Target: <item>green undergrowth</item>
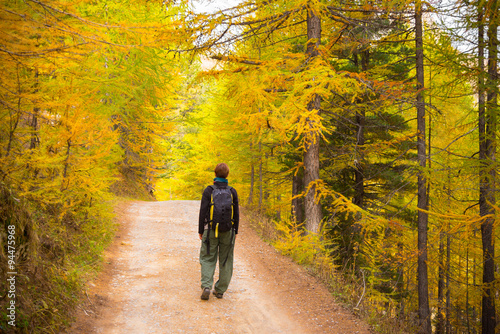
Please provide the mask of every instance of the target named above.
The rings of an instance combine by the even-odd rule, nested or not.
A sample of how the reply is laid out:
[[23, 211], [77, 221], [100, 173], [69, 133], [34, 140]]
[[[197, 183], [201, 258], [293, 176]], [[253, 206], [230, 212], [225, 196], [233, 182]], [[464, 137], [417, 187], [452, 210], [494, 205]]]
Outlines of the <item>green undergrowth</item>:
[[[101, 258], [103, 251], [113, 240], [117, 225], [114, 221], [113, 208], [117, 201], [111, 197], [107, 201], [95, 202], [91, 206], [60, 215], [61, 208], [48, 205], [41, 206], [16, 198], [15, 194], [2, 186], [0, 193], [0, 236], [1, 246], [0, 291], [11, 291], [14, 285], [15, 298], [10, 298], [7, 294], [3, 294], [0, 300], [0, 333], [57, 333], [72, 322], [72, 313], [82, 297], [82, 293], [85, 282], [95, 276], [102, 264]], [[9, 253], [8, 242], [14, 240], [15, 253]], [[15, 303], [15, 313], [7, 309], [13, 299]], [[8, 267], [9, 254], [14, 261], [13, 267]], [[7, 278], [15, 277], [15, 284], [8, 284]], [[15, 230], [14, 237], [9, 239], [9, 230]], [[8, 274], [15, 271], [16, 275]]]
[[376, 292], [369, 288], [369, 278], [362, 273], [361, 275], [339, 268], [335, 264], [336, 245], [322, 235], [306, 234], [296, 223], [283, 220], [277, 221], [250, 209], [244, 207], [243, 212], [249, 220], [251, 226], [265, 242], [271, 245], [282, 254], [289, 257], [295, 262], [303, 266], [308, 272], [321, 280], [328, 288], [330, 292], [342, 306], [370, 325], [373, 331], [380, 333], [406, 333], [404, 324], [392, 316], [388, 316], [384, 310], [384, 302], [380, 300], [379, 296], [375, 296]]

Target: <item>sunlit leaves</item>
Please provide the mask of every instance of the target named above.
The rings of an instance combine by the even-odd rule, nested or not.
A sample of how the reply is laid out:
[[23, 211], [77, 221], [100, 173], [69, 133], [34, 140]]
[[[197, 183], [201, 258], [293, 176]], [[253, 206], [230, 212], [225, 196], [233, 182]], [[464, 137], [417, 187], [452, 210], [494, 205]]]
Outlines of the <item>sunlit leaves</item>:
[[117, 167], [120, 161], [134, 169], [137, 176], [154, 185], [155, 170], [162, 168], [167, 151], [162, 141], [174, 130], [169, 116], [175, 103], [180, 80], [180, 64], [165, 48], [181, 44], [178, 34], [172, 33], [177, 25], [174, 15], [178, 13], [178, 8], [145, 3], [141, 1], [103, 2], [11, 1], [2, 5], [0, 65], [3, 73], [0, 89], [2, 136], [0, 150], [1, 168], [4, 180], [26, 198], [33, 202], [60, 208], [61, 215], [92, 205], [92, 200], [106, 195], [119, 174]]

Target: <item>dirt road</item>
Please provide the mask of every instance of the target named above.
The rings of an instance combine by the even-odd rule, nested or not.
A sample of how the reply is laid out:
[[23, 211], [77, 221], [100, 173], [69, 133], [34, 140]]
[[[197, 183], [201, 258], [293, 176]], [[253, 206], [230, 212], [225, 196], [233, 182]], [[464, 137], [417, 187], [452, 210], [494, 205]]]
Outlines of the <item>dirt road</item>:
[[120, 230], [114, 243], [106, 253], [106, 264], [103, 271], [96, 280], [89, 285], [87, 304], [81, 306], [75, 322], [67, 333], [117, 333], [237, 333], [370, 333], [368, 327], [337, 305], [325, 287], [301, 268], [260, 240], [253, 230], [247, 226], [243, 216], [236, 242], [233, 280], [223, 299], [217, 299], [212, 294], [209, 301], [201, 301], [199, 253], [200, 242], [197, 230], [199, 201], [167, 201], [163, 202], [129, 202], [120, 214]]

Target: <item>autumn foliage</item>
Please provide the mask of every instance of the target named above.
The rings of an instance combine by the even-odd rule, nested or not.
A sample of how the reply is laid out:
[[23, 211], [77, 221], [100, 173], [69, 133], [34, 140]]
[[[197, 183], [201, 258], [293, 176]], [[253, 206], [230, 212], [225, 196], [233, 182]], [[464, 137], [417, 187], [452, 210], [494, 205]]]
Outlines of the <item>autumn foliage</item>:
[[[98, 267], [100, 253], [113, 236], [112, 209], [114, 195], [152, 197], [156, 177], [160, 174], [168, 153], [164, 140], [173, 133], [172, 112], [179, 87], [181, 67], [172, 54], [157, 45], [169, 35], [168, 43], [175, 44], [176, 35], [166, 32], [173, 29], [173, 20], [164, 14], [174, 15], [178, 9], [138, 2], [97, 3], [88, 1], [7, 1], [0, 4], [0, 70], [2, 74], [0, 90], [0, 171], [2, 264], [15, 257], [14, 269], [1, 266], [2, 290], [6, 285], [7, 272], [17, 271], [17, 329], [26, 332], [54, 332], [66, 321], [86, 276]], [[2, 330], [14, 329], [6, 324], [6, 297], [2, 302]], [[14, 248], [7, 248], [8, 230], [13, 226], [15, 231]]]
[[[498, 99], [498, 1], [474, 2], [451, 1], [449, 7], [409, 1], [342, 2], [330, 1], [242, 1], [230, 8], [219, 8], [215, 0], [207, 12], [189, 2], [28, 0], [3, 2], [0, 8], [0, 157], [3, 260], [8, 258], [7, 225], [16, 225], [18, 270], [26, 274], [21, 293], [25, 301], [18, 324], [45, 332], [62, 325], [61, 305], [73, 305], [77, 301], [60, 298], [84, 282], [79, 267], [98, 264], [98, 254], [113, 235], [108, 212], [116, 195], [199, 200], [201, 192], [212, 179], [215, 164], [224, 161], [230, 165], [230, 183], [240, 191], [241, 201], [257, 219], [255, 223], [278, 249], [311, 269], [338, 288], [335, 294], [382, 332], [494, 332], [498, 316], [497, 249], [497, 169], [496, 154]], [[43, 299], [29, 288], [48, 281], [53, 292]]]

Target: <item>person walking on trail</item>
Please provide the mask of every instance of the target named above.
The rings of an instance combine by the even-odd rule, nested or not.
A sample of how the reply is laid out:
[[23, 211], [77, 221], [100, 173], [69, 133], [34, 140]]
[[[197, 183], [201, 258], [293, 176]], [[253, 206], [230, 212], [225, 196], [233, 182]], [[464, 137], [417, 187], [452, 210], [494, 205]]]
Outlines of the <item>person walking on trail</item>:
[[[219, 163], [215, 168], [215, 176], [213, 184], [207, 187], [204, 191], [202, 196], [199, 217], [199, 237], [202, 242], [200, 252], [202, 300], [208, 300], [213, 286], [213, 294], [218, 298], [222, 298], [230, 283], [233, 271], [233, 262], [234, 246], [239, 224], [239, 211], [238, 198], [236, 190], [228, 185], [229, 166], [224, 163]], [[213, 283], [217, 260], [219, 261], [219, 278], [215, 285]]]

